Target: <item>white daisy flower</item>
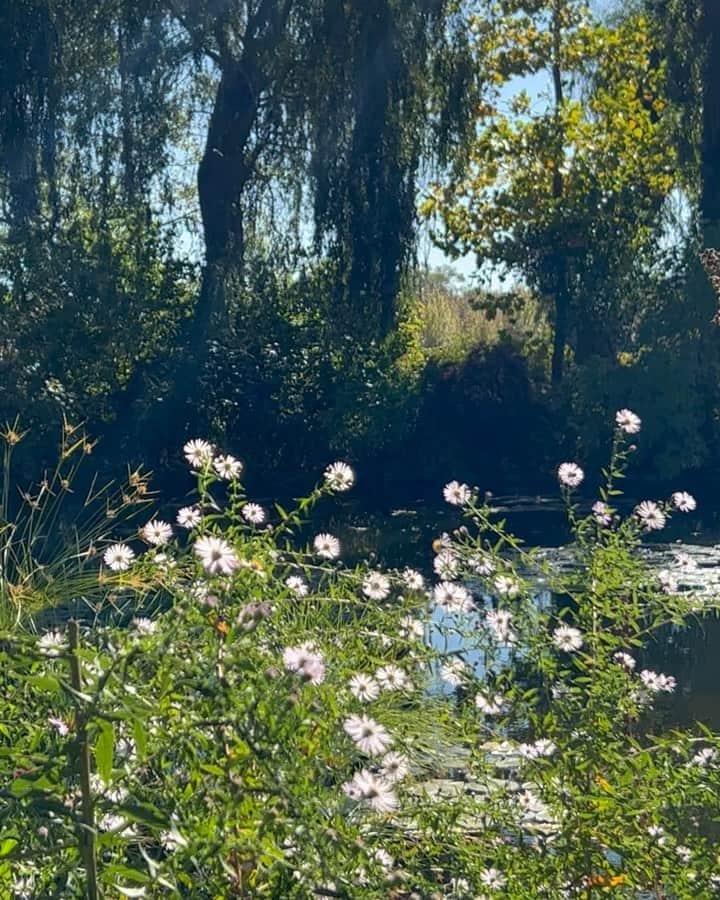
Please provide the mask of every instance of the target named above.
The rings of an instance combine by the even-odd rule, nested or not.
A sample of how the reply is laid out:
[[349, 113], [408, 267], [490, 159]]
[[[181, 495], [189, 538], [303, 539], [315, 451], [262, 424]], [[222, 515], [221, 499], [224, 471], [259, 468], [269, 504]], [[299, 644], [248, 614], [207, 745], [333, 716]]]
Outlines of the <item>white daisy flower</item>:
[[675, 852], [682, 862], [686, 864], [690, 862], [692, 858], [692, 850], [688, 847], [684, 845], [679, 845], [675, 848]]
[[253, 503], [247, 503], [241, 508], [241, 513], [245, 520], [251, 524], [258, 525], [262, 524], [266, 518], [266, 512], [259, 504]]
[[221, 538], [214, 536], [203, 536], [196, 541], [194, 547], [194, 553], [200, 560], [205, 569], [211, 574], [231, 575], [239, 565], [239, 561], [233, 549], [228, 542]]
[[412, 689], [412, 684], [405, 671], [396, 665], [388, 664], [377, 669], [374, 676], [377, 683], [382, 689], [390, 691], [395, 690], [399, 691]]
[[554, 754], [558, 747], [549, 739], [541, 738], [532, 743], [520, 743], [518, 746], [518, 753], [525, 759], [531, 760], [543, 757], [548, 757]]
[[485, 554], [480, 554], [474, 556], [469, 559], [469, 565], [476, 574], [485, 577], [492, 575], [497, 567], [491, 557]]
[[449, 660], [440, 667], [440, 675], [441, 679], [453, 687], [457, 687], [466, 683], [469, 672], [469, 668], [465, 662], [457, 657]]
[[414, 591], [422, 591], [425, 585], [424, 579], [421, 573], [414, 569], [410, 568], [406, 568], [402, 574], [402, 578], [403, 582], [408, 589]]
[[311, 643], [307, 642], [299, 646], [286, 648], [283, 653], [283, 662], [286, 669], [298, 673], [311, 683], [316, 685], [322, 683], [325, 677], [326, 669], [323, 655]]
[[716, 758], [717, 754], [715, 750], [711, 748], [703, 748], [692, 757], [691, 764], [704, 768], [709, 766]]
[[445, 580], [453, 579], [458, 573], [459, 567], [459, 563], [456, 552], [450, 548], [443, 548], [438, 552], [433, 561], [433, 566], [434, 570], [439, 577]]
[[62, 737], [67, 736], [70, 732], [69, 724], [62, 718], [50, 716], [47, 720], [49, 725], [54, 728], [57, 733]]
[[66, 642], [63, 634], [57, 629], [51, 629], [38, 638], [38, 649], [44, 655], [50, 657], [55, 657], [59, 656], [66, 646]]
[[472, 494], [471, 490], [467, 484], [460, 483], [455, 479], [444, 486], [443, 493], [445, 501], [452, 505], [463, 506], [467, 505], [472, 500]]
[[660, 570], [658, 573], [658, 579], [662, 592], [669, 594], [677, 592], [678, 584], [676, 578], [669, 570]]
[[484, 714], [490, 716], [497, 716], [502, 715], [505, 709], [506, 701], [500, 694], [492, 694], [478, 693], [475, 698], [475, 704], [478, 710]]
[[520, 587], [517, 581], [511, 576], [500, 575], [495, 578], [493, 583], [495, 591], [498, 595], [510, 597], [514, 597], [519, 593]]
[[157, 546], [161, 546], [167, 543], [172, 537], [172, 528], [169, 523], [158, 519], [153, 519], [140, 529], [140, 536], [149, 544]]
[[198, 527], [202, 520], [202, 515], [200, 509], [194, 506], [189, 506], [179, 509], [176, 518], [177, 524], [181, 527], [189, 530]]
[[634, 413], [628, 409], [620, 409], [615, 416], [615, 421], [618, 428], [627, 434], [636, 434], [640, 432], [641, 428], [641, 419]]
[[647, 531], [660, 530], [666, 525], [666, 516], [656, 502], [650, 501], [642, 501], [634, 510], [635, 514], [641, 521]]
[[395, 860], [386, 850], [379, 848], [373, 851], [373, 856], [376, 861], [383, 869], [388, 870], [393, 868], [395, 864]]
[[562, 624], [555, 629], [552, 636], [553, 643], [561, 650], [565, 652], [574, 652], [580, 649], [583, 645], [582, 633], [577, 629], [568, 625]]
[[560, 483], [565, 486], [571, 488], [576, 488], [581, 484], [584, 478], [584, 472], [576, 463], [561, 463], [557, 471], [557, 476]]
[[158, 626], [157, 622], [150, 619], [149, 617], [134, 617], [131, 624], [137, 633], [143, 636], [151, 635], [156, 632]]
[[213, 467], [218, 476], [225, 480], [231, 481], [237, 479], [243, 471], [243, 463], [231, 455], [218, 455], [213, 461]]
[[698, 568], [698, 565], [695, 559], [689, 554], [683, 551], [682, 551], [675, 554], [675, 562], [678, 568], [684, 571], [692, 571]]
[[383, 757], [381, 761], [381, 775], [391, 783], [399, 781], [406, 777], [409, 773], [410, 768], [408, 757], [398, 752], [390, 752]]
[[324, 474], [325, 482], [331, 490], [338, 492], [343, 492], [352, 488], [355, 482], [355, 474], [353, 470], [350, 466], [343, 462], [338, 461], [327, 467]]
[[385, 779], [377, 777], [367, 770], [364, 769], [354, 775], [352, 781], [346, 783], [343, 787], [344, 792], [353, 799], [366, 801], [373, 810], [383, 813], [390, 812], [397, 808], [398, 800], [391, 784]]
[[448, 613], [470, 612], [475, 608], [474, 604], [469, 593], [463, 586], [453, 582], [443, 581], [434, 587], [433, 592], [433, 597], [436, 605]]
[[370, 599], [379, 601], [385, 599], [390, 593], [391, 587], [389, 579], [383, 573], [374, 572], [367, 574], [363, 581], [362, 588], [363, 593]]
[[675, 690], [677, 682], [673, 676], [669, 676], [662, 673], [658, 673], [651, 670], [645, 669], [640, 672], [639, 676], [645, 688], [652, 693], [671, 693]]
[[103, 557], [104, 562], [112, 571], [124, 571], [129, 569], [135, 557], [135, 553], [128, 545], [121, 543], [116, 543], [107, 548]]
[[298, 597], [305, 597], [308, 593], [308, 586], [304, 579], [299, 576], [289, 576], [285, 582], [286, 587]]
[[183, 451], [188, 462], [194, 469], [199, 469], [210, 464], [213, 453], [213, 446], [208, 442], [201, 439], [194, 439], [187, 442], [183, 447]]
[[361, 702], [370, 702], [376, 699], [380, 693], [380, 687], [376, 681], [370, 676], [362, 673], [358, 673], [350, 679], [349, 688], [352, 694]]
[[636, 666], [636, 661], [629, 653], [622, 651], [618, 651], [613, 656], [613, 660], [624, 668], [629, 672], [633, 672]]
[[693, 496], [687, 492], [682, 491], [680, 492], [674, 492], [671, 497], [673, 505], [681, 512], [690, 512], [695, 510], [697, 506], [697, 502]]
[[610, 525], [612, 521], [612, 515], [607, 504], [601, 501], [596, 501], [592, 507], [592, 514], [598, 523], [604, 526]]
[[316, 554], [322, 558], [330, 560], [338, 558], [340, 554], [340, 544], [337, 538], [327, 533], [321, 533], [314, 538], [313, 545]]
[[480, 882], [486, 887], [493, 890], [500, 890], [506, 885], [507, 881], [506, 877], [497, 869], [493, 867], [489, 867], [482, 870], [480, 874]]
[[343, 728], [361, 752], [371, 756], [380, 756], [386, 753], [392, 743], [392, 738], [384, 727], [373, 719], [365, 715], [347, 717], [343, 724]]
[[418, 640], [423, 638], [425, 633], [425, 625], [422, 620], [409, 616], [405, 616], [399, 621], [398, 631], [399, 637], [408, 640]]
[[512, 616], [510, 612], [506, 610], [498, 609], [487, 611], [485, 618], [485, 625], [493, 634], [495, 640], [502, 644], [511, 645], [516, 644], [518, 640], [517, 634], [511, 626], [512, 620]]

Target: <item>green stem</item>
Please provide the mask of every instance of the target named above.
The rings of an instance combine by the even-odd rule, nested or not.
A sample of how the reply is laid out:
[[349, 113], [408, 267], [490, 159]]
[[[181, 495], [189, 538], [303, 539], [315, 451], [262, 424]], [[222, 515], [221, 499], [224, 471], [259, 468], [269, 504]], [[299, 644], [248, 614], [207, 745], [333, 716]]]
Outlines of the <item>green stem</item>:
[[[90, 755], [87, 732], [87, 713], [78, 703], [76, 710], [76, 732], [79, 756], [82, 826], [80, 834], [81, 852], [86, 872], [87, 884], [87, 900], [99, 900], [95, 838], [94, 807], [90, 779], [91, 774]], [[70, 670], [72, 688], [79, 694], [82, 692], [82, 677], [80, 660], [77, 652], [79, 648], [79, 623], [73, 619], [69, 624]]]

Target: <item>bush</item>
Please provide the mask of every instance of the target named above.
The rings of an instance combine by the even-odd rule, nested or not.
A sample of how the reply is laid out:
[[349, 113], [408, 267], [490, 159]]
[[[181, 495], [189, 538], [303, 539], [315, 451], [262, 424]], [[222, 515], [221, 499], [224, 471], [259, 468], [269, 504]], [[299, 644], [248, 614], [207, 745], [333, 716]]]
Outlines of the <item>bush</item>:
[[[4, 895], [37, 897], [124, 896], [232, 897], [594, 897], [612, 888], [617, 897], [711, 898], [718, 890], [718, 849], [712, 838], [720, 780], [718, 735], [702, 729], [651, 734], [648, 716], [676, 687], [672, 676], [641, 667], [642, 646], [669, 622], [678, 627], [718, 605], [677, 587], [671, 574], [649, 572], [638, 552], [644, 532], [660, 529], [670, 515], [694, 507], [694, 499], [680, 492], [665, 503], [644, 502], [624, 521], [613, 508], [628, 457], [625, 439], [640, 423], [628, 412], [618, 419], [612, 460], [594, 513], [580, 519], [572, 496], [584, 473], [573, 463], [558, 470], [575, 538], [576, 568], [562, 575], [519, 543], [467, 484], [450, 482], [444, 498], [463, 512], [466, 525], [436, 541], [435, 584], [428, 593], [421, 573], [344, 567], [333, 535], [316, 535], [308, 547], [296, 545], [302, 520], [319, 497], [350, 488], [355, 475], [344, 463], [328, 467], [324, 481], [293, 511], [264, 509], [247, 499], [240, 480], [242, 463], [197, 440], [184, 448], [198, 476], [197, 503], [177, 513], [188, 540], [174, 539], [170, 524], [154, 519], [140, 530], [146, 552], [118, 543], [106, 548], [98, 579], [113, 599], [102, 622], [87, 628], [76, 622], [38, 637], [13, 631], [1, 636], [0, 881]], [[538, 578], [567, 600], [561, 608], [537, 602]], [[154, 605], [146, 605], [150, 585], [161, 593]]]

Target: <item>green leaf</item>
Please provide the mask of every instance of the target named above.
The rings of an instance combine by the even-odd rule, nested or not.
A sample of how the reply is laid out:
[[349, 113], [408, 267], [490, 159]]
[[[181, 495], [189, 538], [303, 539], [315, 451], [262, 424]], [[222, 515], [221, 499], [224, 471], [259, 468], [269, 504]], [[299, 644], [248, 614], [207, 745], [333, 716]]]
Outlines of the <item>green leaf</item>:
[[9, 855], [12, 851], [19, 843], [16, 838], [5, 838], [0, 844], [0, 857], [5, 857]]
[[38, 690], [50, 693], [55, 693], [59, 692], [61, 686], [59, 681], [54, 677], [50, 675], [36, 675], [28, 677], [28, 684], [33, 687], [37, 688]]
[[115, 737], [113, 724], [103, 720], [100, 724], [101, 730], [96, 743], [95, 750], [95, 760], [98, 773], [105, 783], [109, 784], [112, 772]]
[[147, 733], [143, 723], [140, 719], [135, 719], [133, 723], [133, 737], [138, 757], [141, 761], [145, 758], [147, 750]]
[[118, 814], [128, 819], [148, 825], [163, 828], [168, 827], [169, 819], [167, 815], [152, 805], [147, 803], [132, 802], [119, 805], [117, 809]]

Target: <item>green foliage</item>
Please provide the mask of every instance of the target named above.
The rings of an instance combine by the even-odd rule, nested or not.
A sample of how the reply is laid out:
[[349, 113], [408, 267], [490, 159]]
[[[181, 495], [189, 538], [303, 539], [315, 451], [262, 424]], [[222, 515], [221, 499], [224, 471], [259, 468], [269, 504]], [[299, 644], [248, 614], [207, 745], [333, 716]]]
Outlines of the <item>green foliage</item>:
[[[445, 497], [462, 510], [466, 526], [439, 540], [434, 566], [440, 580], [428, 594], [419, 573], [344, 567], [328, 534], [305, 545], [300, 530], [307, 514], [324, 495], [349, 488], [355, 476], [342, 463], [328, 468], [323, 482], [292, 511], [252, 506], [237, 475], [239, 464], [200, 441], [185, 449], [198, 478], [196, 505], [179, 519], [189, 527], [187, 540], [170, 538], [161, 522], [140, 530], [149, 548], [133, 561], [108, 550], [98, 577], [128, 597], [147, 583], [163, 584], [166, 603], [148, 615], [123, 613], [90, 627], [71, 626], [36, 637], [6, 631], [0, 639], [0, 885], [7, 896], [167, 896], [214, 898], [230, 896], [383, 898], [409, 895], [453, 897], [601, 896], [711, 898], [717, 891], [718, 846], [713, 834], [720, 780], [719, 736], [699, 725], [686, 732], [653, 730], [652, 712], [675, 687], [673, 677], [642, 667], [644, 647], [670, 623], [677, 629], [718, 609], [717, 600], [679, 589], [671, 574], [650, 571], [640, 553], [642, 535], [694, 503], [687, 494], [640, 507], [623, 520], [615, 509], [630, 453], [626, 436], [640, 426], [626, 417], [615, 430], [612, 456], [593, 515], [581, 517], [568, 484], [583, 480], [579, 469], [561, 466], [560, 476], [574, 538], [574, 566], [564, 573], [523, 547], [475, 490], [453, 481]], [[538, 578], [564, 602], [547, 604], [537, 596]], [[464, 769], [463, 781], [447, 779], [457, 765]]]
[[[628, 14], [611, 27], [593, 18], [582, 1], [558, 3], [494, 3], [481, 4], [473, 23], [477, 61], [488, 84], [486, 100], [477, 109], [477, 131], [448, 181], [431, 188], [422, 210], [442, 226], [434, 238], [449, 254], [476, 253], [479, 261], [503, 265], [554, 305], [556, 338], [563, 346], [568, 342], [580, 362], [593, 355], [613, 356], [632, 323], [635, 297], [626, 290], [643, 269], [650, 249], [658, 239], [658, 215], [670, 190], [683, 182], [672, 136], [676, 113], [665, 94], [664, 66], [656, 59], [654, 22], [639, 14]], [[520, 87], [507, 100], [503, 88], [512, 90], [514, 78], [549, 70], [554, 78], [537, 100]]]

